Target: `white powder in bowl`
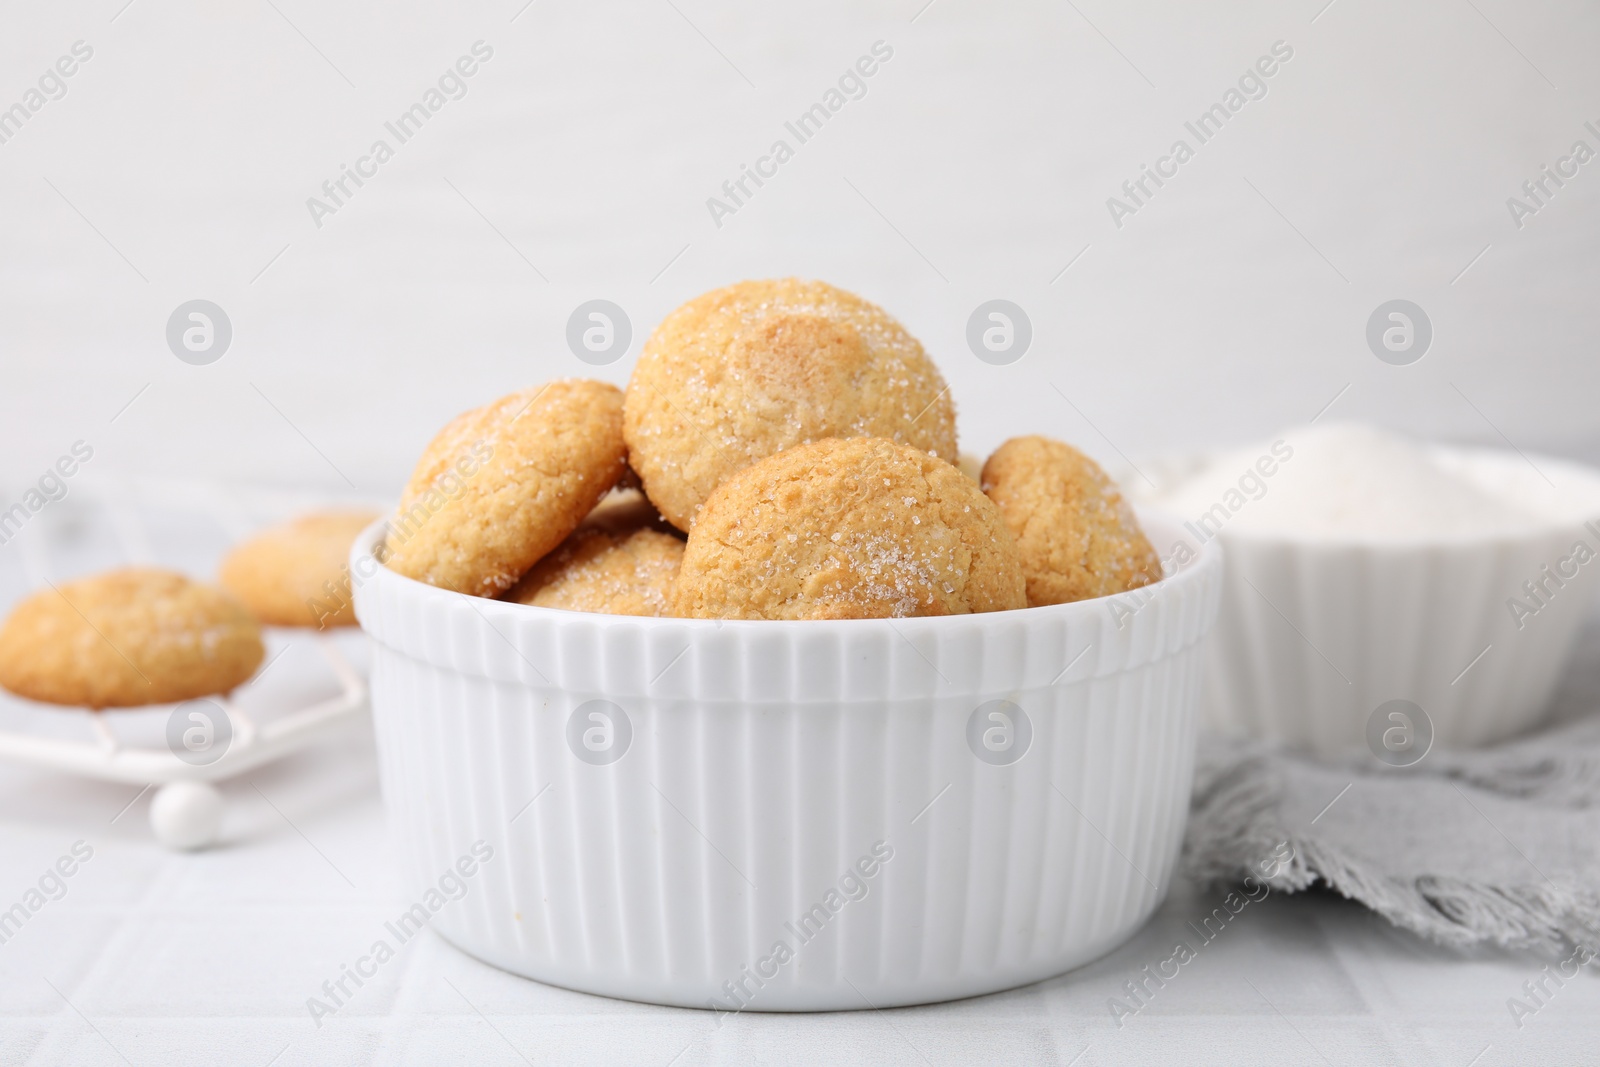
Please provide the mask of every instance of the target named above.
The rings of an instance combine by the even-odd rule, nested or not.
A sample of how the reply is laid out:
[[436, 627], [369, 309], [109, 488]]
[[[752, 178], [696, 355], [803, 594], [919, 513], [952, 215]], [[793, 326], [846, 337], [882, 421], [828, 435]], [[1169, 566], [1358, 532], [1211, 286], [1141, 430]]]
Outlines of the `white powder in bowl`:
[[1192, 531], [1207, 540], [1223, 529], [1314, 539], [1393, 540], [1449, 539], [1523, 533], [1561, 520], [1560, 510], [1521, 483], [1540, 477], [1531, 467], [1520, 477], [1514, 493], [1501, 479], [1477, 477], [1472, 462], [1372, 426], [1331, 423], [1287, 429], [1274, 441], [1220, 455], [1153, 497], [1151, 502], [1188, 520]]

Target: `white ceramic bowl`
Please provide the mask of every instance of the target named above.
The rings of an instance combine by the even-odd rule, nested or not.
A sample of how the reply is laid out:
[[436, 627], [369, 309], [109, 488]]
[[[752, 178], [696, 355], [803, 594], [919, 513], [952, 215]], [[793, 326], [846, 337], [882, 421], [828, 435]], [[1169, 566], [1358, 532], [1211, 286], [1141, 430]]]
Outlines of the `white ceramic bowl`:
[[[1151, 588], [1091, 602], [971, 616], [834, 622], [715, 622], [581, 614], [465, 597], [402, 577], [373, 563], [374, 527], [352, 553], [358, 617], [375, 644], [371, 692], [387, 806], [407, 877], [430, 925], [467, 952], [501, 968], [556, 985], [628, 999], [724, 1010], [833, 1010], [927, 1002], [985, 993], [1052, 976], [1105, 953], [1133, 934], [1163, 899], [1182, 838], [1189, 798], [1203, 639], [1214, 622], [1221, 582], [1220, 554], [1213, 549]], [[471, 869], [430, 900], [423, 893], [446, 872]]]
[[[1341, 757], [1368, 748], [1390, 762], [1416, 762], [1430, 744], [1454, 749], [1493, 743], [1536, 726], [1546, 711], [1584, 617], [1593, 608], [1600, 571], [1600, 525], [1584, 525], [1600, 515], [1600, 473], [1565, 460], [1493, 450], [1439, 447], [1435, 458], [1473, 480], [1550, 508], [1549, 477], [1571, 513], [1517, 534], [1477, 537], [1465, 534], [1390, 542], [1341, 537], [1316, 540], [1223, 527], [1216, 539], [1225, 547], [1227, 570], [1217, 632], [1210, 646], [1203, 705], [1208, 728], [1269, 739], [1324, 757]], [[1183, 463], [1147, 464], [1158, 484], [1183, 475]], [[1570, 557], [1581, 540], [1597, 557], [1581, 565]], [[1549, 595], [1530, 601], [1524, 583], [1542, 581]], [[1561, 567], [1563, 558], [1570, 576], [1551, 582], [1541, 569]], [[1200, 543], [1191, 524], [1184, 531], [1190, 545]], [[1536, 611], [1514, 611], [1513, 597]]]

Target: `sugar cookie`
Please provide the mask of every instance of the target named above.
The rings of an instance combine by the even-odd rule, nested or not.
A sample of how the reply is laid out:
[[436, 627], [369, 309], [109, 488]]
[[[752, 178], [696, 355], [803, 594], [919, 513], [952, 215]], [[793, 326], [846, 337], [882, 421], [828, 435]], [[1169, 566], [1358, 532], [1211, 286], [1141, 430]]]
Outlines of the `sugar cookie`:
[[24, 698], [65, 705], [105, 708], [176, 702], [228, 691], [247, 680], [265, 656], [259, 626], [247, 609], [224, 591], [172, 572], [150, 568], [126, 568], [40, 590], [18, 604], [0, 630], [0, 685]]
[[1160, 560], [1115, 484], [1094, 461], [1073, 447], [1039, 435], [1009, 439], [987, 460], [982, 472], [982, 486], [1017, 537], [1030, 606], [1055, 604], [1108, 595], [1147, 585], [1163, 576]]
[[385, 563], [400, 574], [456, 591], [490, 598], [501, 594], [570, 533], [624, 474], [626, 453], [622, 433], [622, 393], [603, 382], [568, 379], [511, 394], [456, 418], [433, 439], [420, 460], [391, 523], [385, 547]]
[[702, 295], [673, 311], [648, 338], [627, 388], [624, 427], [632, 461], [652, 502], [680, 529], [688, 530], [713, 490], [731, 474], [783, 449], [827, 437], [884, 437], [956, 462], [955, 410], [945, 382], [916, 339], [882, 309], [828, 284], [789, 279], [744, 282]]
[[357, 624], [350, 595], [347, 561], [354, 538], [380, 516], [369, 511], [329, 511], [308, 514], [261, 532], [236, 546], [223, 561], [219, 574], [220, 583], [246, 605], [264, 624], [323, 628]]
[[614, 494], [599, 505], [565, 541], [541, 561], [502, 597], [506, 600], [543, 607], [621, 615], [666, 616], [684, 548], [684, 542], [637, 490]]
[[835, 619], [923, 616], [1001, 610], [1026, 606], [1024, 581], [1011, 531], [977, 484], [944, 460], [882, 438], [824, 439], [781, 452], [733, 475], [711, 495], [689, 537], [675, 592], [673, 613], [694, 618]]

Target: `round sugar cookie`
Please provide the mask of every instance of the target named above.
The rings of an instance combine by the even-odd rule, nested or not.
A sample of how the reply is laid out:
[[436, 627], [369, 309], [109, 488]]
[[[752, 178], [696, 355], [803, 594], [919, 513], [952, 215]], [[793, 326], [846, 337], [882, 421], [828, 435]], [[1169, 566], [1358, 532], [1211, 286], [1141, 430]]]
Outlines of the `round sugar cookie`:
[[689, 530], [710, 494], [730, 475], [761, 459], [800, 444], [829, 437], [884, 437], [953, 462], [957, 459], [954, 405], [943, 378], [916, 339], [881, 308], [821, 281], [746, 281], [701, 295], [673, 311], [648, 338], [628, 384], [624, 425], [632, 464], [652, 502], [680, 529]]
[[258, 623], [246, 608], [226, 592], [170, 571], [148, 568], [125, 568], [43, 589], [20, 602], [0, 628], [0, 684], [15, 694], [38, 701], [97, 709], [177, 702], [233, 690], [251, 676], [265, 656]]
[[347, 560], [355, 537], [380, 516], [370, 511], [328, 511], [307, 514], [259, 533], [236, 546], [223, 561], [219, 573], [220, 583], [267, 625], [321, 628], [356, 625]]
[[523, 604], [582, 612], [659, 617], [668, 615], [671, 595], [684, 550], [682, 538], [646, 527], [616, 534], [596, 527], [580, 527], [502, 597]]
[[501, 598], [519, 603], [574, 611], [659, 617], [667, 614], [685, 542], [637, 490], [613, 493], [588, 516], [581, 525]]
[[776, 454], [733, 475], [712, 494], [689, 536], [674, 596], [674, 614], [689, 617], [741, 619], [826, 619], [889, 618], [991, 611], [1025, 607], [1024, 581], [1012, 532], [976, 483], [947, 462], [919, 450], [879, 438], [833, 438], [804, 445]]
[[500, 595], [567, 536], [622, 476], [627, 464], [622, 433], [622, 393], [612, 384], [569, 378], [509, 395], [454, 419], [428, 444], [408, 484], [387, 534], [384, 562], [399, 574], [455, 591], [489, 598]]
[[1142, 531], [1133, 512], [1113, 482], [1094, 461], [1073, 447], [1039, 435], [1009, 439], [987, 460], [981, 475], [982, 486], [1016, 535], [1031, 606], [1055, 604], [1114, 594], [1146, 585], [1163, 577], [1159, 557]]

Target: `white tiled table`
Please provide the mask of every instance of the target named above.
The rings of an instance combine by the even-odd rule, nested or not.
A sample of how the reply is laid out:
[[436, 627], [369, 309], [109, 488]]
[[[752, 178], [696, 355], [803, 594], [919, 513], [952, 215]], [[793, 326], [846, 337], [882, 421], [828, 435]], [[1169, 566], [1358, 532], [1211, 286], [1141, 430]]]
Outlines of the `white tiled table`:
[[[225, 846], [193, 856], [168, 853], [153, 842], [135, 789], [0, 764], [0, 908], [8, 907], [78, 840], [92, 846], [94, 856], [0, 950], [0, 1064], [90, 1064], [575, 1063], [958, 1064], [971, 1062], [1250, 1064], [1563, 1065], [1600, 1061], [1600, 982], [1591, 971], [1570, 982], [1519, 1030], [1506, 1005], [1544, 961], [1494, 952], [1462, 954], [1431, 947], [1333, 896], [1270, 897], [1249, 906], [1209, 945], [1189, 929], [1220, 903], [1220, 895], [1179, 884], [1152, 923], [1119, 952], [1069, 975], [1000, 995], [926, 1008], [809, 1016], [747, 1015], [717, 1020], [708, 1013], [624, 1003], [543, 986], [475, 962], [428, 931], [410, 941], [334, 1015], [315, 1023], [306, 1002], [369, 947], [410, 894], [391, 866], [370, 731], [363, 724], [310, 751], [226, 785]], [[0, 604], [8, 605], [30, 585], [28, 567], [41, 568], [53, 580], [137, 554], [206, 575], [235, 528], [287, 502], [208, 495], [200, 505], [114, 512], [79, 500], [43, 512], [27, 543], [0, 553]], [[296, 700], [331, 685], [311, 649], [295, 645], [273, 667], [252, 700]], [[1143, 966], [1167, 958], [1181, 939], [1199, 955], [1119, 1027], [1109, 1005]], [[0, 728], [65, 729], [67, 719], [10, 701], [0, 704]]]
[[409, 942], [339, 1013], [315, 1026], [305, 1001], [368, 947], [404, 897], [390, 867], [370, 738], [360, 733], [229, 786], [228, 846], [200, 855], [171, 855], [151, 842], [139, 804], [112, 823], [134, 790], [0, 768], [0, 891], [7, 903], [77, 839], [93, 842], [94, 856], [70, 881], [67, 896], [48, 905], [0, 950], [0, 1057], [4, 1064], [132, 1064], [531, 1063], [1017, 1063], [1374, 1064], [1593, 1064], [1600, 1039], [1600, 980], [1582, 975], [1518, 1030], [1505, 1005], [1540, 964], [1496, 953], [1465, 956], [1429, 947], [1335, 897], [1270, 898], [1247, 909], [1137, 1015], [1116, 1026], [1107, 1003], [1142, 966], [1167, 957], [1177, 939], [1199, 943], [1186, 923], [1209, 914], [1216, 896], [1179, 885], [1151, 925], [1115, 954], [1068, 976], [995, 996], [925, 1008], [812, 1016], [746, 1015], [717, 1022], [707, 1013], [618, 1002], [543, 986], [477, 963], [429, 932]]

